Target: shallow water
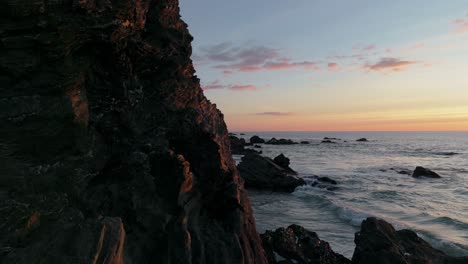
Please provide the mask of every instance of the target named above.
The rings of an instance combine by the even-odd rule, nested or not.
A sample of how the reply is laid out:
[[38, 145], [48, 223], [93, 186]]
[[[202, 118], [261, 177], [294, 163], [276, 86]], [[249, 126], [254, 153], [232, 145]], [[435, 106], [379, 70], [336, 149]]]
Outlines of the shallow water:
[[[243, 137], [247, 139], [255, 134], [267, 139], [272, 137], [281, 138], [288, 138], [298, 141], [307, 140], [312, 144], [284, 146], [263, 145], [263, 155], [270, 157], [283, 153], [291, 159], [291, 167], [299, 172], [300, 176], [306, 178], [313, 175], [326, 176], [339, 182], [339, 187], [335, 192], [309, 186], [299, 187], [293, 194], [283, 194], [253, 191], [249, 191], [259, 232], [295, 223], [317, 232], [320, 237], [330, 243], [334, 250], [350, 258], [354, 250], [354, 235], [363, 220], [370, 215], [382, 218], [393, 224], [397, 229], [408, 228], [412, 229], [435, 247], [455, 256], [468, 256], [468, 133], [448, 132], [335, 132], [275, 132], [273, 133], [247, 133]], [[396, 170], [412, 170], [417, 166], [423, 166], [431, 169], [442, 175], [442, 179], [413, 178], [408, 175], [398, 174]], [[342, 139], [338, 144], [319, 144], [324, 137], [334, 137]], [[370, 142], [355, 142], [360, 137], [366, 137]], [[236, 161], [241, 157], [235, 156]]]

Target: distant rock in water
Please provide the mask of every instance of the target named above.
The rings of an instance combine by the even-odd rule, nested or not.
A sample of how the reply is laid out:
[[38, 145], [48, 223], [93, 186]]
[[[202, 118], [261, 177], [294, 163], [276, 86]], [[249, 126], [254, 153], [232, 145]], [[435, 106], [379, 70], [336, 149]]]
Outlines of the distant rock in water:
[[281, 154], [274, 158], [273, 161], [278, 165], [285, 169], [294, 174], [297, 174], [293, 169], [289, 167], [290, 163], [290, 159], [285, 156], [281, 152]]
[[230, 144], [231, 148], [231, 153], [234, 154], [243, 154], [245, 150], [246, 141], [242, 138], [239, 138], [233, 135], [229, 135]]
[[[302, 178], [296, 177], [297, 173], [290, 168], [281, 166], [271, 159], [254, 153], [247, 153], [242, 159], [238, 166], [241, 177], [245, 180], [245, 187], [248, 188], [262, 190], [266, 190], [282, 192], [293, 192], [296, 187], [307, 184]], [[281, 163], [284, 165], [286, 161], [282, 160]]]
[[468, 263], [468, 257], [457, 258], [449, 256], [433, 247], [421, 238], [414, 232], [410, 230], [404, 230], [396, 231], [392, 225], [383, 220], [375, 218], [368, 218], [362, 223], [360, 232], [356, 233], [355, 238], [356, 248], [352, 260], [352, 264], [418, 264], [422, 263], [427, 264], [464, 264]]
[[358, 142], [368, 142], [368, 139], [364, 138], [360, 138], [360, 139], [355, 140]]
[[441, 178], [441, 176], [433, 171], [429, 169], [419, 166], [417, 166], [412, 175], [412, 177], [418, 178], [419, 177], [436, 178]]
[[265, 143], [265, 140], [256, 135], [252, 136], [250, 139], [250, 143], [253, 144], [260, 144]]
[[326, 241], [321, 240], [315, 232], [311, 232], [300, 226], [296, 225], [292, 225], [286, 228], [280, 228], [274, 231], [267, 231], [263, 234], [260, 235], [269, 264], [290, 263], [313, 264], [351, 264], [350, 260], [339, 254], [334, 252]]
[[254, 145], [254, 148], [262, 148], [262, 146], [260, 145]]
[[314, 175], [313, 176], [309, 176], [305, 178], [306, 181], [310, 186], [328, 190], [331, 191], [337, 190], [338, 188], [336, 185], [339, 183], [330, 178], [325, 176], [321, 177]]
[[324, 140], [341, 140], [341, 139], [333, 137], [324, 137], [323, 141]]
[[301, 141], [300, 144], [310, 144], [310, 142], [308, 141]]
[[264, 144], [277, 145], [289, 145], [298, 144], [296, 143], [290, 139], [284, 139], [282, 138], [280, 139], [273, 138], [271, 139]]
[[328, 140], [322, 140], [321, 143], [330, 144], [335, 144], [337, 143], [331, 140], [327, 139]]

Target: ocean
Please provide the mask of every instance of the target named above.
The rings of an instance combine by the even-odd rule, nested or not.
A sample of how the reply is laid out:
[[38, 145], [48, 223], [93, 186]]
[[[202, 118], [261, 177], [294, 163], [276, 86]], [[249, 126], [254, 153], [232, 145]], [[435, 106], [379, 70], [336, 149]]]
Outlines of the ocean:
[[[329, 242], [335, 251], [351, 258], [354, 250], [354, 235], [359, 229], [362, 220], [370, 216], [384, 219], [394, 225], [396, 229], [412, 229], [433, 246], [452, 256], [468, 256], [468, 132], [255, 132], [245, 132], [241, 137], [248, 139], [255, 134], [267, 140], [273, 137], [291, 139], [295, 141], [310, 141], [309, 145], [262, 145], [263, 155], [272, 158], [282, 153], [291, 159], [291, 167], [298, 172], [300, 177], [307, 178], [314, 175], [330, 177], [338, 182], [338, 188], [332, 191], [310, 186], [298, 187], [292, 194], [264, 192], [248, 190], [259, 232], [293, 224], [298, 224], [318, 234], [321, 239]], [[398, 170], [413, 170], [417, 166], [423, 166], [440, 174], [442, 179], [414, 178], [409, 175], [398, 174]], [[340, 138], [337, 144], [320, 144], [324, 137]], [[356, 138], [367, 138], [370, 142], [356, 142]], [[241, 157], [235, 154], [234, 158], [238, 163]]]

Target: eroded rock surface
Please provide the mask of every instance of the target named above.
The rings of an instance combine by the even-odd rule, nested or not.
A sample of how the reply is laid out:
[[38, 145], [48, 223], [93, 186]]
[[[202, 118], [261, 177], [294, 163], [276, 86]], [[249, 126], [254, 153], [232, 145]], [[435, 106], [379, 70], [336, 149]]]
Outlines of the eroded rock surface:
[[221, 263], [266, 263], [254, 222], [250, 205], [230, 153], [226, 127], [221, 113], [204, 97], [190, 59], [192, 38], [180, 16], [177, 0], [83, 0], [41, 1], [5, 0], [0, 3], [0, 143], [0, 203], [0, 263]]

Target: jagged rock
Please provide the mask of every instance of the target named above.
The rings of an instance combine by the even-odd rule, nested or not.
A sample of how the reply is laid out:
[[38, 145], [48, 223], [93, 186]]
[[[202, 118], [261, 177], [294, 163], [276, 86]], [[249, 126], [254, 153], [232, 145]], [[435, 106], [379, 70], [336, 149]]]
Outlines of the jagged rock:
[[358, 142], [365, 142], [369, 141], [365, 138], [361, 138], [356, 140]]
[[279, 139], [273, 138], [271, 139], [264, 144], [277, 145], [289, 145], [298, 144], [296, 143], [290, 139]]
[[429, 169], [419, 166], [417, 166], [412, 175], [412, 177], [418, 178], [419, 177], [438, 178], [440, 178], [442, 177], [438, 174]]
[[360, 232], [356, 233], [355, 238], [356, 248], [351, 261], [356, 264], [372, 264], [376, 263], [383, 264], [417, 264], [421, 263], [444, 264], [468, 263], [468, 257], [460, 258], [451, 257], [438, 250], [431, 247], [427, 242], [422, 239], [414, 232], [410, 230], [404, 230], [396, 231], [392, 225], [380, 219], [374, 218], [368, 218], [362, 223]]
[[230, 135], [229, 137], [230, 143], [231, 154], [237, 154], [241, 155], [244, 153], [245, 149], [246, 142], [245, 139], [236, 137], [237, 136]]
[[290, 159], [285, 156], [281, 152], [281, 154], [274, 158], [273, 161], [280, 166], [284, 168], [289, 168], [290, 163]]
[[250, 143], [253, 144], [260, 144], [265, 143], [265, 140], [256, 135], [252, 136], [250, 139]]
[[1, 140], [0, 155], [2, 162], [0, 169], [0, 263], [215, 263], [266, 263], [248, 199], [229, 149], [228, 132], [221, 113], [204, 96], [190, 59], [192, 38], [180, 16], [177, 0], [135, 0], [107, 1], [89, 0], [33, 1], [8, 0], [0, 2], [0, 130]]
[[282, 167], [269, 158], [258, 155], [259, 154], [249, 153], [243, 157], [238, 167], [241, 176], [245, 181], [246, 188], [284, 192], [293, 192], [296, 187], [306, 184], [302, 178], [297, 177], [295, 172], [291, 169]]
[[[343, 256], [334, 252], [326, 241], [320, 240], [316, 233], [309, 231], [298, 225], [292, 225], [287, 228], [280, 228], [275, 231], [266, 231], [261, 237], [265, 251], [266, 252], [269, 264], [286, 263], [317, 264], [347, 264], [352, 262]], [[281, 262], [280, 257], [285, 260], [282, 260], [286, 262]]]

